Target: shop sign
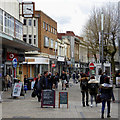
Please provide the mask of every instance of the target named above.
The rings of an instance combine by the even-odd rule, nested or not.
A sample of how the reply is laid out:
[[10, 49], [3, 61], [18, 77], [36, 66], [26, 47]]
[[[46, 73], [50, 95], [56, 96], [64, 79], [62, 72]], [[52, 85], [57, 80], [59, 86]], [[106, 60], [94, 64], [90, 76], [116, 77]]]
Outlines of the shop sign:
[[17, 59], [15, 57], [12, 61], [14, 69], [15, 68], [17, 67]]
[[12, 58], [17, 58], [17, 54], [15, 53], [13, 53], [7, 52], [7, 59], [8, 61], [12, 61], [14, 59]]
[[22, 85], [22, 83], [15, 83], [13, 91], [13, 95], [12, 93], [13, 96], [18, 96], [16, 97], [20, 96]]

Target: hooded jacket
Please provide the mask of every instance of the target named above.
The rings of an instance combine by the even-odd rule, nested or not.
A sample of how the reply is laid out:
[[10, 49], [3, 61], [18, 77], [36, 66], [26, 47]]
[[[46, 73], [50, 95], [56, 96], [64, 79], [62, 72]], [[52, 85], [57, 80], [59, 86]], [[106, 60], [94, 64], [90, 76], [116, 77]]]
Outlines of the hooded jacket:
[[110, 101], [112, 97], [113, 101], [115, 100], [113, 93], [113, 89], [112, 85], [107, 83], [103, 83], [100, 88], [101, 95], [101, 99], [106, 101]]
[[95, 79], [90, 79], [89, 83], [88, 81], [90, 95], [96, 95], [98, 92], [98, 86], [99, 88], [98, 84], [99, 82]]

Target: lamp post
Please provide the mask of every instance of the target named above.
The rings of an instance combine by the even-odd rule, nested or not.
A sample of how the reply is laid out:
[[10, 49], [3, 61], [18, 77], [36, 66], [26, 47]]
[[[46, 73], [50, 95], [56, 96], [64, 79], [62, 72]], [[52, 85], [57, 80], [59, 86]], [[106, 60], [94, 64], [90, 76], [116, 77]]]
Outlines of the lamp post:
[[103, 24], [104, 18], [104, 14], [102, 12], [101, 17], [101, 27], [102, 39], [102, 58], [101, 63], [102, 61], [102, 66], [101, 67], [104, 72], [104, 62], [103, 58], [104, 60], [103, 49]]

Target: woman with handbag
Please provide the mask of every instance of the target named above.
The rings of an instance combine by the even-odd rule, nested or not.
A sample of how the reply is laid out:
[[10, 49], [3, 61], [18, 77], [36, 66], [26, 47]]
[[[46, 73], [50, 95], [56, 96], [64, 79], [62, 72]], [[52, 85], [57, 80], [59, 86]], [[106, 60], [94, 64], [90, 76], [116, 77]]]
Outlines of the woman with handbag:
[[114, 94], [113, 93], [113, 89], [112, 85], [111, 85], [109, 80], [110, 78], [109, 77], [105, 77], [104, 79], [104, 83], [101, 85], [100, 89], [102, 104], [102, 113], [101, 118], [104, 119], [104, 112], [106, 102], [107, 104], [107, 118], [111, 117], [110, 114], [110, 109], [111, 97], [114, 103], [115, 101]]

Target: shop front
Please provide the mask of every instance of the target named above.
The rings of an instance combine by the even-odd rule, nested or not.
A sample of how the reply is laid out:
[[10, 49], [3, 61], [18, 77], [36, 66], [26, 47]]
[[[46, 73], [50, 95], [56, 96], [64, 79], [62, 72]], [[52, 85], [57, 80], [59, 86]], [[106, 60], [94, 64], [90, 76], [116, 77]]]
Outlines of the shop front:
[[46, 71], [48, 71], [49, 63], [49, 58], [41, 57], [25, 57], [25, 62], [22, 63], [23, 67], [23, 72], [22, 76], [24, 77], [25, 74], [27, 77], [31, 77], [36, 78], [40, 72], [40, 74], [42, 74]]
[[[24, 42], [21, 40], [19, 40], [9, 36], [9, 38], [7, 35], [1, 34], [1, 36], [0, 36], [2, 39], [1, 38], [2, 42], [2, 59], [3, 57], [2, 62], [2, 79], [4, 79], [6, 75], [6, 74], [10, 74], [9, 75], [11, 78], [12, 81], [14, 78], [18, 78], [16, 79], [22, 80], [22, 66], [21, 64], [24, 60], [25, 62], [25, 51], [36, 50], [37, 50], [39, 49], [29, 44]], [[16, 65], [17, 63], [16, 67], [13, 66], [14, 62], [13, 60], [16, 59]]]

